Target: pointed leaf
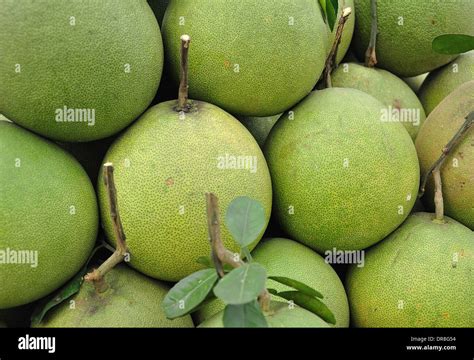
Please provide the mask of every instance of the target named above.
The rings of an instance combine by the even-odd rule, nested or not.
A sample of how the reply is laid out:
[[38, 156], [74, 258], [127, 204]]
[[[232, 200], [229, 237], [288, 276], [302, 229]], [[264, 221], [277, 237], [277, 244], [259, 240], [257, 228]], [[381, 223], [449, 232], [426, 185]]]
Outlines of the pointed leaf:
[[31, 326], [36, 326], [40, 324], [47, 312], [53, 308], [77, 293], [80, 289], [83, 282], [83, 278], [87, 272], [89, 263], [98, 250], [106, 246], [102, 244], [94, 248], [92, 252], [84, 265], [80, 271], [65, 285], [57, 292], [54, 295], [47, 298], [39, 303], [33, 312], [31, 319]]
[[337, 18], [338, 10], [338, 0], [326, 0], [326, 14], [329, 26], [331, 31], [335, 30], [334, 29]]
[[218, 276], [214, 268], [198, 271], [181, 280], [168, 292], [163, 301], [162, 306], [166, 315], [170, 319], [180, 317], [189, 313], [203, 302], [211, 291], [218, 278]]
[[[215, 268], [215, 267], [210, 257], [205, 256], [201, 256], [195, 261], [198, 263], [208, 268]], [[233, 270], [233, 267], [227, 264], [224, 264], [223, 266], [224, 272], [229, 272]]]
[[201, 256], [195, 261], [198, 263], [208, 268], [213, 268], [214, 266], [210, 258], [211, 257], [205, 256]]
[[328, 307], [322, 302], [318, 299], [307, 295], [298, 291], [286, 291], [282, 292], [279, 292], [275, 295], [285, 299], [293, 301], [297, 305], [308, 310], [317, 315], [327, 322], [331, 324], [335, 324], [336, 322], [334, 315]]
[[258, 237], [264, 229], [266, 222], [265, 210], [261, 203], [248, 197], [238, 197], [232, 201], [227, 210], [225, 220], [227, 227], [237, 243], [242, 247], [252, 244]]
[[269, 276], [268, 278], [275, 281], [293, 288], [309, 296], [323, 299], [324, 297], [321, 293], [307, 285], [303, 283], [293, 279], [285, 277], [275, 276]]
[[257, 298], [260, 293], [264, 290], [267, 277], [266, 276], [266, 270], [260, 265], [256, 263], [252, 263], [250, 264], [246, 264], [233, 270], [221, 279], [214, 288], [214, 294], [227, 304], [238, 305], [247, 303]]
[[459, 34], [445, 34], [437, 37], [433, 40], [432, 45], [433, 50], [438, 53], [452, 55], [464, 53], [474, 49], [474, 36]]
[[269, 327], [266, 320], [257, 301], [254, 300], [248, 303], [237, 305], [227, 305], [225, 308], [223, 318], [224, 328], [264, 328]]

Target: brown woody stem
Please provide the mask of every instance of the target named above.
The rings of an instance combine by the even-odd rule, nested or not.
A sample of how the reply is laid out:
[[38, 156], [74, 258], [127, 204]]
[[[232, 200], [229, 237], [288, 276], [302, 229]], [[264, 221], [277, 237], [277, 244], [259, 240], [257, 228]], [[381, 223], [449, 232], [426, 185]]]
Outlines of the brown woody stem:
[[107, 272], [114, 268], [118, 264], [123, 261], [127, 253], [126, 237], [123, 228], [119, 213], [117, 201], [117, 193], [115, 185], [113, 173], [114, 169], [112, 163], [105, 163], [103, 167], [104, 175], [104, 182], [107, 189], [110, 212], [115, 239], [117, 239], [117, 246], [114, 252], [105, 262], [101, 264], [99, 268], [95, 269], [83, 277], [87, 281], [91, 281], [95, 283], [98, 290], [104, 290], [103, 278]]
[[189, 47], [191, 39], [189, 35], [182, 35], [180, 39], [181, 41], [181, 70], [179, 91], [178, 98], [178, 105], [176, 109], [177, 111], [182, 112], [180, 111], [189, 112], [190, 106], [188, 99], [188, 91], [189, 87], [188, 78], [188, 57]]
[[342, 14], [339, 20], [336, 32], [335, 39], [330, 52], [326, 60], [323, 76], [326, 89], [332, 87], [331, 74], [333, 70], [337, 65], [337, 54], [338, 50], [341, 40], [345, 24], [351, 14], [352, 9], [349, 7], [343, 9]]
[[443, 221], [444, 213], [444, 204], [442, 192], [442, 184], [440, 170], [439, 168], [436, 168], [433, 172], [434, 181], [435, 185], [434, 199], [435, 207], [435, 211], [436, 219], [441, 221], [442, 219]]
[[[212, 193], [206, 193], [207, 216], [209, 237], [211, 248], [211, 253], [212, 259], [216, 267], [216, 271], [221, 278], [225, 275], [223, 265], [226, 264], [234, 268], [237, 268], [245, 264], [238, 255], [231, 252], [223, 244], [220, 232], [219, 210], [218, 199], [216, 195]], [[258, 298], [263, 311], [268, 311], [269, 309], [270, 295], [265, 288]]]
[[377, 0], [371, 0], [371, 16], [372, 20], [371, 25], [371, 29], [369, 45], [366, 51], [365, 58], [365, 66], [370, 68], [374, 67], [377, 63], [376, 50], [376, 45], [378, 30], [377, 4]]
[[419, 199], [423, 196], [425, 192], [427, 182], [430, 175], [436, 170], [440, 170], [444, 162], [453, 149], [457, 146], [464, 136], [474, 124], [474, 110], [466, 117], [464, 122], [454, 136], [442, 150], [442, 154], [438, 159], [429, 169], [424, 175], [421, 182], [419, 194]]

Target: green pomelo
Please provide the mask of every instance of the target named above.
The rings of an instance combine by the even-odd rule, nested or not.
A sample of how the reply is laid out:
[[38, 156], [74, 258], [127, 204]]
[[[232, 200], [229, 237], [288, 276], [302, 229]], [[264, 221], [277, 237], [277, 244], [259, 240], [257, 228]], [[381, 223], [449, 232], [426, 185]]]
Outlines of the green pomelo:
[[419, 90], [429, 73], [425, 73], [417, 76], [405, 78], [401, 79], [417, 94], [418, 94]]
[[[167, 319], [161, 305], [164, 298], [169, 289], [167, 285], [145, 276], [131, 269], [125, 265], [119, 265], [106, 274], [104, 279], [107, 289], [102, 292], [98, 292], [92, 283], [85, 281], [76, 295], [62, 303], [48, 312], [40, 327], [54, 328], [59, 327], [71, 328], [86, 327], [109, 327], [113, 328], [120, 327], [150, 327], [159, 328], [182, 327], [194, 327], [190, 315], [173, 320]], [[71, 302], [75, 303], [73, 308]]]
[[98, 215], [96, 197], [91, 183], [86, 173], [74, 158], [56, 145], [37, 136], [9, 122], [0, 121], [0, 282], [1, 286], [0, 299], [0, 308], [14, 307], [34, 301], [54, 291], [76, 273], [86, 260], [96, 240], [98, 224]]
[[[436, 53], [432, 48], [432, 42], [436, 37], [446, 34], [459, 34], [474, 35], [474, 23], [469, 15], [474, 13], [474, 1], [438, 1], [434, 4], [432, 0], [377, 0], [378, 33], [376, 46], [378, 65], [383, 68], [401, 77], [412, 77], [431, 71], [452, 61], [457, 55], [444, 55]], [[371, 0], [355, 0], [356, 14], [356, 22], [354, 34], [354, 47], [361, 60], [364, 56], [369, 43], [371, 27]]]
[[179, 81], [180, 67], [180, 46], [179, 39], [182, 34], [190, 34], [192, 41], [192, 50], [189, 55], [190, 62], [189, 67], [190, 97], [212, 103], [234, 114], [262, 117], [281, 113], [294, 105], [310, 93], [320, 76], [324, 67], [328, 44], [328, 34], [318, 2], [314, 0], [259, 0], [220, 1], [210, 0], [183, 0], [170, 2], [163, 23], [163, 36], [166, 59], [175, 82]]
[[147, 0], [151, 8], [152, 9], [159, 24], [161, 26], [164, 15], [167, 7], [170, 1], [171, 0]]
[[405, 127], [412, 139], [415, 139], [420, 128], [425, 119], [425, 113], [423, 107], [415, 93], [411, 89], [404, 81], [387, 71], [380, 69], [370, 68], [354, 63], [348, 64], [341, 64], [332, 75], [332, 86], [337, 87], [352, 88], [360, 90], [374, 97], [383, 103], [382, 111], [385, 116], [387, 121], [394, 121], [401, 122]]
[[399, 226], [409, 214], [417, 196], [419, 183], [419, 167], [415, 147], [405, 128], [399, 123], [381, 121], [381, 102], [359, 90], [347, 88], [331, 88], [320, 91], [315, 91], [297, 106], [281, 118], [272, 130], [265, 145], [265, 152], [273, 182], [275, 209], [283, 229], [293, 238], [321, 252], [335, 247], [339, 250], [350, 250], [363, 249], [378, 242]]
[[351, 13], [344, 26], [340, 44], [338, 46], [338, 50], [336, 58], [336, 63], [339, 64], [345, 56], [348, 50], [352, 40], [355, 24], [356, 13], [355, 12], [354, 0], [338, 0], [338, 15], [332, 33], [328, 24], [329, 40], [327, 54], [328, 56], [335, 39], [336, 33], [339, 21], [342, 15], [343, 9], [349, 7], [351, 8]]
[[[460, 86], [439, 104], [428, 117], [419, 134], [416, 143], [422, 174], [428, 171], [441, 155], [444, 148], [463, 124], [467, 115], [474, 110], [474, 80]], [[447, 158], [441, 168], [443, 199], [446, 214], [474, 230], [474, 130], [470, 129], [464, 136], [461, 141], [453, 150]], [[426, 188], [426, 194], [423, 199], [429, 210], [434, 209], [434, 184], [431, 175]]]
[[430, 73], [419, 90], [419, 96], [427, 114], [431, 113], [440, 102], [461, 85], [469, 81], [474, 80], [474, 51], [461, 55], [451, 63]]
[[61, 0], [27, 0], [19, 2], [15, 0], [0, 0], [1, 11], [0, 16], [0, 52], [2, 56], [0, 60], [0, 112], [20, 125], [49, 138], [64, 141], [89, 141], [107, 137], [116, 133], [127, 126], [145, 110], [153, 99], [159, 84], [163, 65], [163, 51], [160, 30], [152, 11], [145, 0], [133, 1], [118, 1], [110, 0], [65, 2]]
[[[205, 192], [214, 192], [218, 198], [222, 220], [231, 201], [240, 196], [248, 196], [261, 202], [266, 212], [267, 222], [270, 215], [272, 199], [271, 180], [265, 159], [260, 148], [252, 136], [239, 121], [216, 106], [194, 100], [192, 110], [184, 116], [175, 111], [176, 100], [153, 106], [113, 144], [103, 162], [112, 162], [114, 166], [119, 208], [131, 256], [131, 265], [139, 271], [156, 278], [169, 281], [177, 281], [202, 267], [195, 261], [201, 256], [208, 256], [210, 252], [207, 223]], [[109, 240], [115, 241], [109, 216], [109, 206], [101, 173], [98, 186], [103, 223]], [[237, 252], [236, 243], [222, 222], [221, 231], [225, 246]]]
[[472, 300], [474, 296], [473, 278], [474, 264], [474, 235], [472, 231], [446, 216], [443, 223], [433, 220], [434, 214], [424, 213], [417, 213], [410, 216], [405, 223], [386, 239], [369, 250], [365, 256], [365, 266], [361, 268], [354, 266], [350, 268], [347, 278], [347, 287], [353, 324], [358, 327], [474, 327], [474, 308]]
[[271, 130], [278, 120], [282, 114], [277, 114], [277, 115], [266, 117], [250, 117], [238, 116], [239, 121], [242, 123], [253, 136], [259, 145], [263, 148], [267, 137]]
[[[338, 276], [331, 266], [325, 262], [323, 258], [312, 250], [294, 241], [282, 238], [273, 238], [262, 241], [252, 253], [254, 261], [264, 266], [269, 276], [277, 276], [288, 277], [300, 281], [322, 293], [324, 297], [323, 301], [333, 313], [336, 319], [336, 327], [349, 327], [349, 310], [347, 297], [342, 283]], [[209, 318], [218, 312], [224, 309], [224, 303], [219, 300], [214, 300], [197, 311], [194, 316], [196, 323], [200, 323]], [[292, 290], [293, 289], [269, 279], [267, 287], [280, 291]], [[280, 298], [273, 298], [281, 300]]]
[[[291, 308], [288, 303], [272, 301], [270, 305], [271, 312], [264, 314], [269, 327], [274, 328], [325, 328], [330, 327], [326, 322], [316, 315], [303, 308], [296, 306]], [[224, 311], [221, 311], [198, 326], [200, 328], [224, 328], [223, 319]]]

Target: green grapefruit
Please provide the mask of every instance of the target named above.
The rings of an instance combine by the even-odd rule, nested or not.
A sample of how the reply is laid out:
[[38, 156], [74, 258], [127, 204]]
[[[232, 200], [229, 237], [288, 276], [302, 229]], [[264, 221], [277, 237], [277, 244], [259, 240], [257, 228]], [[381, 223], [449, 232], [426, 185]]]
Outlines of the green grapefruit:
[[98, 224], [98, 215], [96, 197], [91, 183], [86, 173], [75, 159], [58, 146], [9, 122], [0, 121], [0, 281], [2, 288], [0, 295], [0, 308], [10, 308], [34, 301], [54, 291], [76, 273], [87, 259], [96, 239]]
[[417, 196], [419, 183], [419, 167], [415, 147], [408, 133], [400, 123], [383, 121], [381, 114], [382, 103], [371, 96], [359, 90], [346, 88], [333, 88], [314, 92], [292, 110], [284, 114], [272, 130], [265, 145], [265, 151], [274, 187], [274, 209], [284, 230], [293, 238], [321, 252], [335, 247], [339, 250], [352, 250], [363, 249], [381, 240], [400, 225], [409, 214]]
[[365, 259], [365, 266], [360, 268], [355, 266], [351, 267], [347, 276], [347, 287], [353, 325], [359, 327], [474, 327], [474, 308], [472, 300], [474, 296], [473, 276], [474, 266], [474, 232], [452, 219], [445, 217], [444, 222], [433, 220], [434, 215], [429, 213], [417, 213], [410, 216], [403, 225], [383, 241], [366, 252]]

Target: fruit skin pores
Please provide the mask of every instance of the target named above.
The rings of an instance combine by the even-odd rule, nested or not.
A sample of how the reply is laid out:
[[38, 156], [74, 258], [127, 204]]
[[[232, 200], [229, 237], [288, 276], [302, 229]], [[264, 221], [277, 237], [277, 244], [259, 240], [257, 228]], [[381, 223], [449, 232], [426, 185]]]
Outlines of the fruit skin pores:
[[190, 98], [210, 102], [235, 115], [264, 117], [279, 114], [293, 106], [311, 92], [323, 71], [328, 47], [328, 33], [318, 2], [313, 0], [288, 1], [284, 0], [250, 0], [228, 1], [202, 0], [182, 0], [171, 2], [164, 17], [162, 30], [167, 64], [175, 84], [179, 83], [180, 67], [180, 49], [178, 39], [183, 34], [189, 34], [193, 40], [189, 66]]
[[0, 121], [0, 280], [1, 287], [0, 298], [0, 309], [13, 307], [32, 302], [50, 293], [58, 288], [79, 271], [91, 252], [96, 239], [98, 227], [98, 211], [95, 192], [87, 174], [73, 157], [58, 146], [10, 122]]
[[282, 227], [294, 239], [322, 253], [335, 247], [340, 250], [358, 250], [366, 248], [380, 241], [401, 224], [411, 211], [418, 193], [419, 179], [419, 166], [415, 147], [407, 131], [400, 122], [381, 122], [381, 110], [384, 105], [373, 97], [357, 89], [332, 88], [314, 92], [279, 120], [270, 133], [264, 150], [272, 178], [274, 190], [274, 209]]
[[150, 104], [158, 88], [163, 68], [163, 48], [160, 29], [152, 11], [145, 1], [71, 1], [66, 3], [62, 0], [0, 0], [0, 51], [2, 55], [0, 59], [0, 112], [19, 125], [53, 140], [76, 142], [92, 141], [114, 135], [135, 120]]

